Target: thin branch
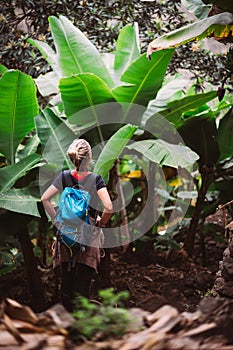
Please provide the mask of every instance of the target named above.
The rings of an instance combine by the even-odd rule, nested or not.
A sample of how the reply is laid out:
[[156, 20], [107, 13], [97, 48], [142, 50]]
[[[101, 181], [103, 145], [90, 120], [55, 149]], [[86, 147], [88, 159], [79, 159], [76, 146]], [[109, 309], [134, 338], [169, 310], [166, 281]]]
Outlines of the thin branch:
[[219, 205], [217, 209], [218, 210], [220, 210], [233, 203], [233, 200], [230, 201], [222, 205]]

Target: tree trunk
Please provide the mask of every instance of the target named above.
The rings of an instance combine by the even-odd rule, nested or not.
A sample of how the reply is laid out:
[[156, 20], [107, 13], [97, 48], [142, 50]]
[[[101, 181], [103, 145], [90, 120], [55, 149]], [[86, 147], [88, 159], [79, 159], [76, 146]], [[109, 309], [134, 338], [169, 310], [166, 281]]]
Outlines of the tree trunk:
[[[110, 176], [108, 184], [108, 190], [111, 198], [113, 202], [113, 210], [114, 212], [119, 211], [120, 215], [120, 221], [118, 224], [120, 225], [119, 246], [121, 246], [123, 251], [125, 251], [131, 240], [128, 227], [128, 219], [126, 210], [124, 197], [118, 166], [118, 161], [115, 161], [114, 167], [112, 168], [110, 172]], [[116, 207], [117, 204], [117, 209]]]
[[28, 231], [26, 226], [25, 228], [21, 230], [18, 234], [19, 239], [21, 246], [24, 258], [24, 265], [28, 283], [29, 294], [32, 307], [36, 311], [41, 311], [44, 306], [44, 293], [41, 280], [37, 266], [36, 260], [33, 252], [32, 245]]
[[196, 205], [192, 216], [187, 235], [186, 236], [184, 244], [184, 248], [188, 253], [188, 254], [191, 258], [193, 254], [196, 235], [197, 228], [202, 211], [204, 206], [206, 194], [208, 190], [209, 186], [213, 179], [213, 174], [212, 169], [206, 168], [208, 167], [204, 167], [200, 169], [200, 172], [202, 176], [202, 181], [200, 189], [198, 189], [198, 195]]
[[147, 201], [149, 205], [149, 207], [146, 213], [146, 219], [145, 217], [146, 222], [150, 222], [151, 223], [151, 227], [149, 229], [146, 233], [147, 236], [152, 238], [152, 233], [155, 222], [155, 182], [156, 166], [157, 166], [155, 162], [150, 161], [149, 164], [148, 187], [147, 188]]
[[122, 249], [124, 252], [127, 248], [130, 242], [130, 237], [128, 225], [128, 221], [127, 212], [125, 206], [125, 201], [122, 187], [119, 170], [118, 163], [118, 162], [115, 163], [117, 178], [117, 184], [116, 184], [118, 187], [118, 202], [120, 205], [120, 214], [121, 218], [120, 231], [120, 243], [122, 247]]
[[41, 253], [40, 262], [43, 267], [46, 267], [47, 265], [47, 250], [46, 233], [48, 229], [48, 219], [45, 212], [44, 208], [41, 202], [38, 202], [38, 210], [39, 212], [41, 217], [39, 221], [37, 236], [37, 246], [41, 249]]

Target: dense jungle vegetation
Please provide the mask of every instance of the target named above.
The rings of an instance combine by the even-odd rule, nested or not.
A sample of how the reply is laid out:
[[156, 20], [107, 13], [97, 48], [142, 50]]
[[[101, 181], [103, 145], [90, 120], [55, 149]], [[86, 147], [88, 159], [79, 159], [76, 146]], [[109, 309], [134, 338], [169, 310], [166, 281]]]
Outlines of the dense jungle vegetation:
[[[194, 6], [191, 1], [88, 1], [58, 1], [7, 0], [1, 5], [0, 22], [0, 75], [0, 275], [6, 286], [12, 284], [6, 279], [24, 266], [26, 278], [20, 291], [20, 281], [16, 282], [17, 287], [2, 289], [1, 298], [10, 296], [30, 305], [38, 312], [58, 301], [56, 272], [52, 272], [51, 247], [54, 241], [52, 226], [40, 202], [40, 196], [60, 170], [72, 167], [66, 156], [66, 148], [75, 137], [87, 138], [93, 148], [92, 170], [102, 175], [106, 181], [115, 207], [114, 215], [105, 231], [105, 243], [106, 255], [101, 266], [101, 278], [97, 276], [93, 296], [101, 288], [112, 284], [120, 291], [128, 289], [133, 300], [135, 289], [130, 288], [128, 281], [120, 284], [119, 275], [114, 275], [119, 284], [110, 281], [112, 262], [120, 257], [119, 265], [131, 271], [127, 263], [136, 263], [144, 267], [163, 262], [168, 267], [175, 265], [174, 257], [180, 257], [183, 264], [190, 259], [202, 266], [214, 267], [212, 274], [216, 273], [218, 261], [208, 260], [211, 255], [208, 244], [210, 236], [220, 256], [226, 244], [224, 227], [232, 218], [232, 204], [223, 206], [225, 224], [216, 230], [207, 219], [222, 205], [231, 202], [233, 184], [232, 89], [233, 53], [232, 47], [232, 8], [219, 8], [198, 0]], [[200, 289], [203, 296], [211, 287], [213, 279]], [[166, 296], [166, 287], [160, 291]]]

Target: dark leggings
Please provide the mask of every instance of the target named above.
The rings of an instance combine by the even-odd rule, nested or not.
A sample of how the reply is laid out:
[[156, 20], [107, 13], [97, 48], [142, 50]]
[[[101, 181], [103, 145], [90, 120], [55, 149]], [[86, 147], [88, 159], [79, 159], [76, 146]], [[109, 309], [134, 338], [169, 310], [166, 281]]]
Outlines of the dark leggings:
[[89, 298], [90, 294], [90, 288], [92, 277], [93, 277], [94, 269], [86, 265], [82, 264], [76, 263], [74, 267], [71, 267], [69, 263], [62, 263], [61, 274], [61, 294], [62, 302], [68, 311], [73, 312], [73, 298], [78, 294], [87, 298]]

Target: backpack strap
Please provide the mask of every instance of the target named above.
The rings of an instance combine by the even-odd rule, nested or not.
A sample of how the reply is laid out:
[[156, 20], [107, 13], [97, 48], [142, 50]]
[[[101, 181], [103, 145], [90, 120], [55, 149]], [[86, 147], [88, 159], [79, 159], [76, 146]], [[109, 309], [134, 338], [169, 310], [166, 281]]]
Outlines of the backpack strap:
[[[97, 176], [95, 173], [90, 173], [92, 174], [88, 175], [88, 181], [85, 185], [85, 187], [81, 185], [80, 184], [78, 180], [73, 177], [70, 173], [66, 171], [62, 171], [62, 183], [63, 189], [68, 186], [71, 187], [78, 188], [76, 189], [84, 190], [88, 192], [90, 192], [90, 189], [93, 184], [96, 186], [96, 182]], [[69, 177], [69, 178], [66, 177], [70, 176]]]
[[[71, 176], [73, 184], [77, 186], [79, 189], [87, 191], [89, 194], [90, 192], [91, 187], [94, 183], [95, 189], [96, 187], [96, 183], [97, 175], [94, 173], [90, 173], [92, 174], [88, 175], [88, 180], [86, 184], [85, 183], [85, 187], [79, 184], [78, 180]], [[99, 209], [95, 210], [95, 217], [93, 217], [93, 219], [97, 219], [96, 218], [98, 214], [98, 210]]]
[[[85, 189], [84, 186], [80, 185], [79, 181], [71, 175], [71, 179], [72, 181], [73, 187], [78, 186], [76, 187], [82, 190], [84, 190], [88, 192], [89, 192], [92, 184], [94, 183], [96, 187], [96, 181], [97, 175], [93, 173], [92, 172], [89, 176], [88, 174], [88, 181], [85, 185]], [[62, 181], [63, 187], [68, 186], [67, 185], [65, 181], [65, 177], [66, 177], [64, 173], [62, 171]], [[64, 180], [63, 178], [64, 176]], [[64, 185], [65, 183], [65, 186]]]
[[[53, 226], [53, 229], [56, 236], [55, 251], [55, 259], [59, 258], [58, 257], [58, 250], [59, 234], [59, 229], [55, 226]], [[62, 181], [63, 191], [66, 186], [66, 183], [64, 171], [62, 171]]]
[[[95, 189], [96, 187], [96, 183], [97, 175], [95, 173], [91, 173], [89, 180], [90, 180], [90, 184], [94, 183], [95, 185]], [[93, 218], [95, 221], [98, 215], [99, 209], [96, 208], [95, 212], [95, 216]]]
[[63, 191], [66, 186], [66, 183], [64, 171], [62, 171], [62, 181]]
[[[62, 171], [62, 181], [63, 191], [65, 187], [70, 186], [68, 187], [73, 187], [78, 185], [78, 180], [75, 180], [72, 175], [69, 178], [68, 185], [67, 182], [67, 175], [71, 175], [68, 173], [66, 172], [68, 171]], [[71, 182], [72, 180], [72, 184]]]

